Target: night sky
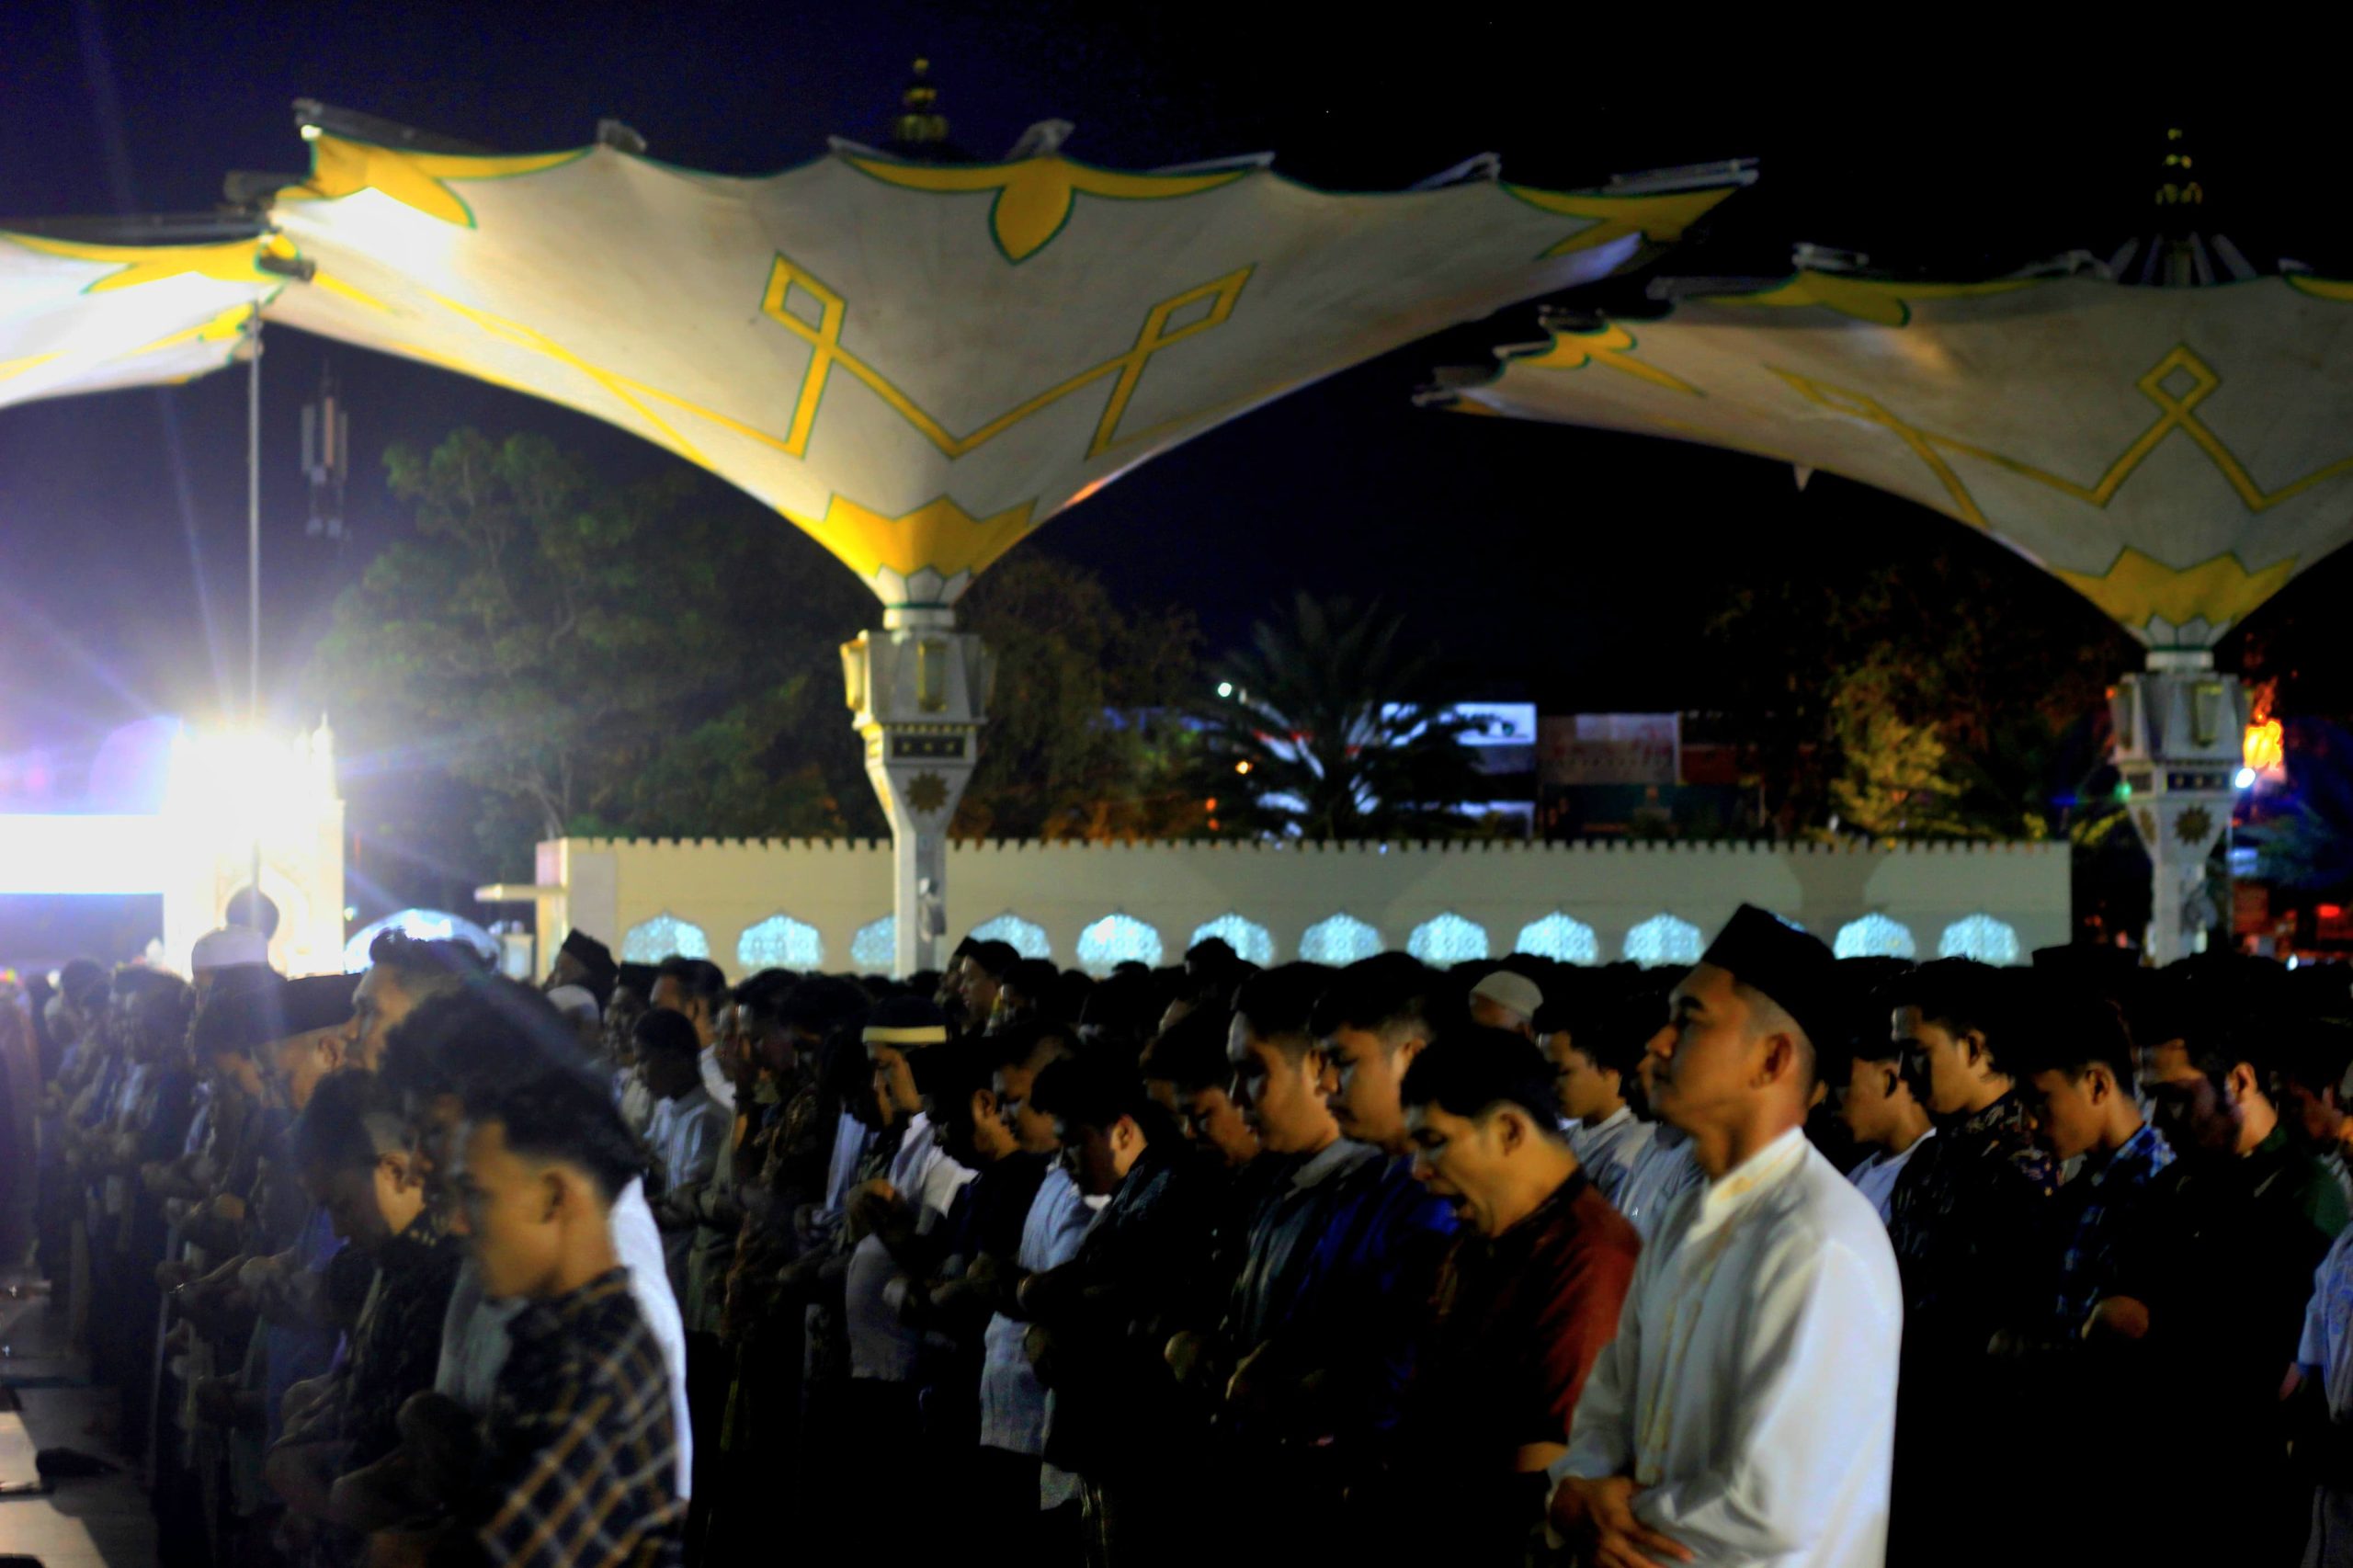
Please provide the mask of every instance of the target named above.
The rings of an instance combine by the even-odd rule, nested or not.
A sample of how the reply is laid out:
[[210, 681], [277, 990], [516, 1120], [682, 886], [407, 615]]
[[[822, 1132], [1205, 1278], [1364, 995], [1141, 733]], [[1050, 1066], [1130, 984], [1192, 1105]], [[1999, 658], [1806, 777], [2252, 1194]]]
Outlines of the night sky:
[[[1111, 5], [692, 5], [193, 6], [85, 3], [12, 6], [0, 111], [0, 219], [210, 209], [227, 169], [301, 169], [290, 101], [306, 96], [508, 152], [581, 145], [602, 115], [625, 119], [663, 159], [727, 173], [758, 173], [817, 155], [830, 132], [879, 142], [915, 55], [928, 55], [959, 145], [995, 157], [1033, 119], [1074, 119], [1073, 155], [1133, 168], [1271, 148], [1283, 172], [1331, 187], [1394, 187], [1491, 149], [1516, 180], [1574, 187], [1621, 172], [1739, 154], [1764, 160], [1765, 182], [1733, 200], [1682, 271], [1772, 273], [1807, 239], [1925, 272], [1986, 275], [2077, 245], [2104, 252], [2139, 226], [2167, 117], [2188, 115], [2221, 221], [2252, 256], [2353, 265], [2336, 173], [2336, 96], [2302, 96], [2212, 40], [2150, 39], [2147, 60], [1943, 24], [1932, 48], [1893, 27], [1894, 14], [1749, 13], [1717, 26], [1686, 12], [1565, 6], [1443, 8], [1410, 28], [1399, 8]], [[1934, 516], [1824, 476], [1801, 495], [1785, 468], [1699, 448], [1415, 410], [1409, 397], [1432, 369], [1538, 336], [1532, 305], [1398, 352], [1249, 416], [1149, 465], [1056, 521], [1033, 542], [1102, 570], [1121, 597], [1189, 602], [1220, 646], [1296, 586], [1400, 603], [1448, 660], [1461, 696], [1535, 698], [1554, 710], [1704, 706], [1711, 680], [1696, 632], [1729, 586], [1769, 562], [1989, 546]], [[116, 725], [159, 712], [202, 717], [239, 699], [244, 619], [243, 369], [166, 392], [141, 391], [0, 410], [0, 753], [85, 748]], [[676, 460], [585, 417], [443, 373], [278, 331], [266, 355], [267, 662], [280, 719], [315, 709], [299, 676], [333, 598], [393, 523], [379, 460], [389, 441], [430, 442], [458, 425], [549, 432], [619, 478], [658, 472]], [[348, 400], [358, 450], [348, 548], [303, 538], [298, 413], [330, 357]], [[769, 511], [722, 498], [815, 574], [842, 569]], [[2312, 595], [2309, 579], [2257, 619], [2287, 621]], [[1608, 302], [1639, 300], [1639, 283], [1605, 285]]]

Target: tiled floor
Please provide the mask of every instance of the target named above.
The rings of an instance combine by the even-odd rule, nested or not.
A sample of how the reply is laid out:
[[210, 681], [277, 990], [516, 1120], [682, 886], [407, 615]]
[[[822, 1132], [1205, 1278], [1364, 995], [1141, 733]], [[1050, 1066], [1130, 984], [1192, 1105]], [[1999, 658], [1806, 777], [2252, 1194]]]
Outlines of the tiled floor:
[[[0, 1278], [0, 1381], [12, 1389], [21, 1410], [0, 1409], [0, 1484], [35, 1480], [34, 1454], [40, 1448], [66, 1447], [119, 1460], [101, 1439], [84, 1431], [105, 1399], [86, 1385], [85, 1369], [64, 1346], [64, 1324], [51, 1314], [45, 1297], [30, 1293], [11, 1299], [6, 1289], [23, 1283], [19, 1276]], [[114, 1475], [63, 1483], [48, 1496], [0, 1495], [0, 1553], [34, 1556], [48, 1568], [150, 1568], [156, 1561], [155, 1529], [146, 1498], [128, 1467]]]

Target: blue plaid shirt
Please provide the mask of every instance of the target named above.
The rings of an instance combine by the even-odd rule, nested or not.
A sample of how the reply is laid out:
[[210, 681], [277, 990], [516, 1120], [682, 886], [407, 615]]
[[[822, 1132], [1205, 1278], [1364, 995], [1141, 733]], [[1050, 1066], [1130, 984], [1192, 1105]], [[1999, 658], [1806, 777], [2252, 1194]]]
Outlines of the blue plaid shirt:
[[2176, 1153], [2154, 1124], [2146, 1123], [2106, 1160], [2090, 1164], [2066, 1191], [2082, 1191], [2066, 1228], [2067, 1243], [2062, 1260], [2055, 1308], [2060, 1326], [2070, 1334], [2079, 1329], [2111, 1282], [2117, 1248], [2133, 1210], [2145, 1195], [2149, 1181], [2174, 1161]]

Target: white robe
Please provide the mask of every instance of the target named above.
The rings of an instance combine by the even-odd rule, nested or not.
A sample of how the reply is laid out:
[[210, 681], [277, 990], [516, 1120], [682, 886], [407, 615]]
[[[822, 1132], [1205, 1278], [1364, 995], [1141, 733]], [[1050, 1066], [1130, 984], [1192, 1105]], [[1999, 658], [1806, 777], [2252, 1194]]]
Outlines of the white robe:
[[1678, 1197], [1640, 1257], [1614, 1342], [1602, 1352], [1577, 1405], [1567, 1455], [1552, 1468], [1553, 1478], [1631, 1475], [1644, 1487], [1632, 1505], [1643, 1523], [1689, 1547], [1699, 1568], [1770, 1564], [1779, 1568], [1878, 1568], [1884, 1562], [1902, 1312], [1898, 1272], [1884, 1229], [1869, 1201], [1793, 1128], [1723, 1177]]

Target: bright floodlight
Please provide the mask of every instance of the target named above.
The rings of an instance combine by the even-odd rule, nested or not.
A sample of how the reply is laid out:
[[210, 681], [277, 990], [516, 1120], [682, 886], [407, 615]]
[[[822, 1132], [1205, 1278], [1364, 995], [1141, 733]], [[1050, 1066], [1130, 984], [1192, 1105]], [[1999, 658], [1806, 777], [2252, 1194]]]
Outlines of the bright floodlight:
[[2237, 789], [2241, 790], [2250, 790], [2255, 786], [2257, 777], [2256, 770], [2251, 767], [2243, 767], [2236, 772], [2234, 782]]

